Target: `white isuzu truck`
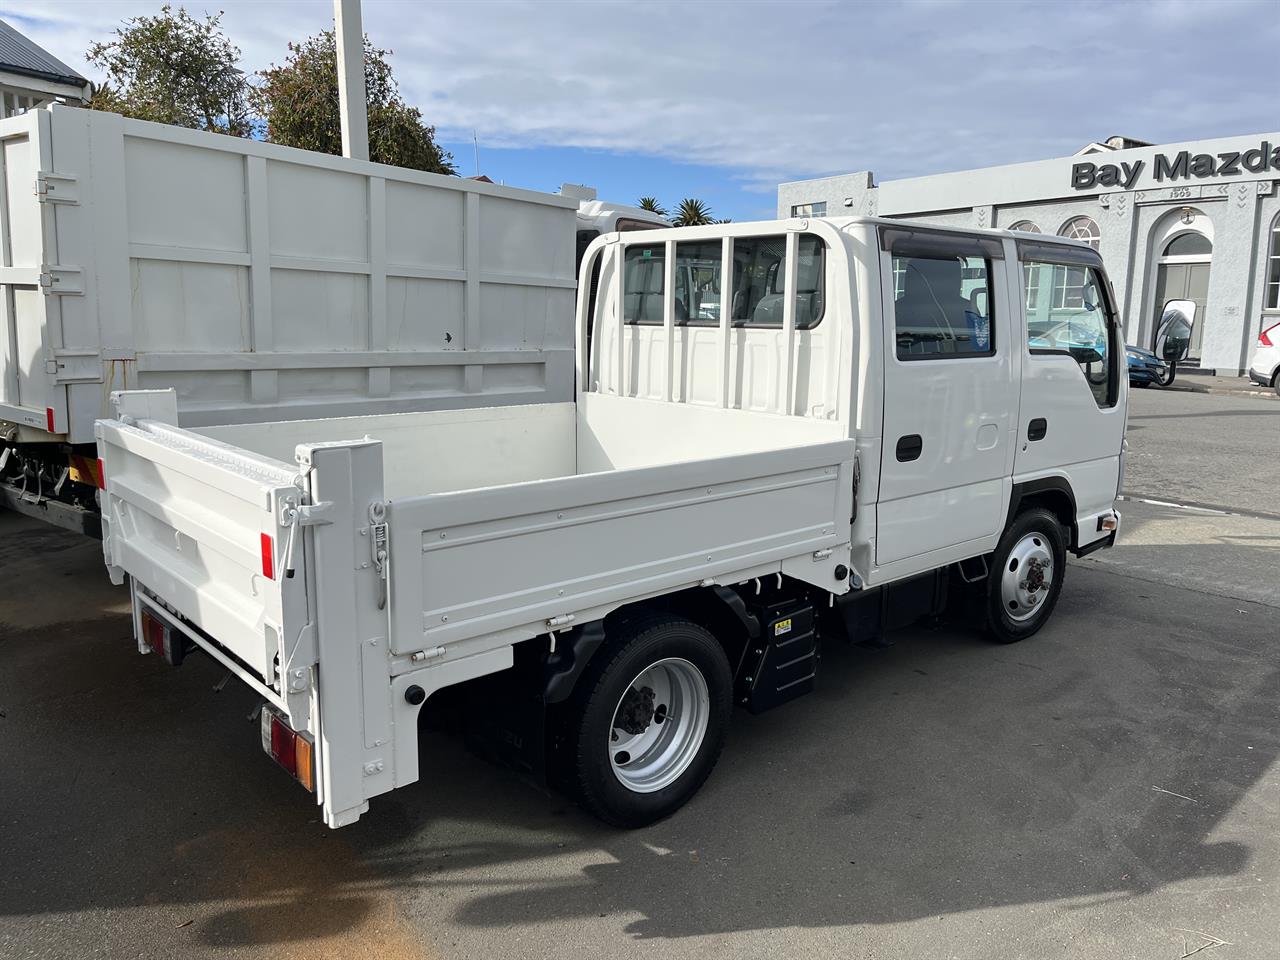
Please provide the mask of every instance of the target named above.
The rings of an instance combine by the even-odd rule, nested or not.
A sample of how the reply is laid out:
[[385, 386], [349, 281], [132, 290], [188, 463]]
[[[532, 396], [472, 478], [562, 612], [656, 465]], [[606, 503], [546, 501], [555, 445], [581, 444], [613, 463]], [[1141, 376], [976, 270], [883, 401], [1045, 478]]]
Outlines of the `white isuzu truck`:
[[666, 225], [648, 212], [604, 203], [589, 188], [566, 186], [558, 196], [437, 175], [56, 105], [0, 121], [0, 505], [96, 536], [99, 529], [93, 421], [109, 413], [108, 395], [117, 389], [174, 387], [180, 424], [188, 426], [571, 400], [573, 395], [573, 310], [577, 255], [600, 232]]
[[417, 730], [424, 705], [441, 705], [483, 741], [617, 825], [645, 824], [680, 807], [712, 772], [735, 707], [764, 710], [814, 689], [822, 636], [871, 641], [896, 623], [940, 610], [948, 595], [967, 604], [998, 642], [1022, 640], [1045, 624], [1062, 586], [1067, 557], [1110, 545], [1116, 537], [1127, 390], [1116, 305], [1099, 256], [1083, 244], [1037, 236], [936, 228], [875, 219], [799, 220], [604, 234], [585, 249], [577, 308], [576, 398], [544, 404], [328, 417], [210, 427], [180, 424], [174, 390], [116, 392], [116, 415], [95, 425], [104, 474], [104, 554], [114, 580], [130, 582], [138, 647], [177, 663], [194, 649], [212, 656], [262, 697], [261, 746], [313, 793], [329, 826], [352, 823], [374, 798], [423, 775]]

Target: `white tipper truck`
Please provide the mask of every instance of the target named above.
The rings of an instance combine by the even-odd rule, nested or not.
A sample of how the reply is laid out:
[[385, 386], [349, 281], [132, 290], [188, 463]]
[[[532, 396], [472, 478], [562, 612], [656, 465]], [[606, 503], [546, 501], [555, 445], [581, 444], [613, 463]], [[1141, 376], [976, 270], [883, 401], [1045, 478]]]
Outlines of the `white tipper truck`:
[[871, 641], [896, 622], [939, 611], [950, 596], [1002, 643], [1030, 637], [1049, 619], [1066, 574], [1066, 557], [1111, 545], [1121, 521], [1113, 506], [1122, 472], [1127, 388], [1115, 300], [1097, 252], [1077, 242], [1005, 232], [943, 229], [878, 219], [795, 220], [604, 234], [584, 250], [576, 316], [576, 397], [553, 403], [394, 413], [352, 408], [349, 415], [208, 427], [182, 424], [176, 390], [119, 391], [95, 431], [105, 470], [103, 552], [114, 580], [130, 582], [137, 647], [176, 663], [197, 649], [217, 661], [262, 697], [261, 746], [311, 792], [329, 826], [351, 824], [379, 795], [422, 777], [418, 730], [423, 705], [436, 708], [614, 825], [641, 825], [674, 811], [697, 790], [715, 766], [735, 705], [760, 712], [814, 689], [821, 637]]
[[0, 121], [0, 505], [94, 535], [100, 531], [97, 490], [101, 477], [93, 450], [93, 421], [109, 413], [108, 395], [116, 389], [173, 387], [183, 426], [565, 401], [573, 395], [573, 303], [579, 238], [628, 227], [665, 224], [650, 213], [600, 202], [589, 188], [567, 186], [555, 195], [436, 175], [57, 105]]

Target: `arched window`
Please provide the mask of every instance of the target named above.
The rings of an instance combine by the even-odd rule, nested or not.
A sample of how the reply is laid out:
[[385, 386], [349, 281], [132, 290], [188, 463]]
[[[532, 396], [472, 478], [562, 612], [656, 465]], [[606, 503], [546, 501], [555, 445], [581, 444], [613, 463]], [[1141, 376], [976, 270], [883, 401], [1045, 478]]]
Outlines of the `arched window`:
[[1264, 302], [1266, 310], [1280, 310], [1280, 216], [1277, 217], [1272, 226], [1268, 261], [1267, 266], [1267, 284]]
[[1100, 238], [1100, 231], [1096, 222], [1088, 216], [1079, 216], [1068, 221], [1059, 232], [1060, 236], [1088, 243], [1095, 249], [1099, 248]]
[[1164, 247], [1163, 256], [1210, 256], [1212, 252], [1212, 243], [1205, 235], [1195, 232], [1186, 232], [1175, 237]]
[[1041, 234], [1042, 230], [1037, 224], [1029, 220], [1019, 220], [1011, 225], [1008, 229], [1012, 231], [1016, 231], [1037, 234]]

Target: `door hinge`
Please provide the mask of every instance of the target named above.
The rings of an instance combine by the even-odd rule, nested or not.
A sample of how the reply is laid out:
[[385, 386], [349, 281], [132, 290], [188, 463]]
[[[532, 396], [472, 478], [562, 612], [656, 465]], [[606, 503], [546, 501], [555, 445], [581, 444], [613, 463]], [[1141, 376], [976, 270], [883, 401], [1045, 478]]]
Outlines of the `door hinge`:
[[72, 176], [42, 171], [37, 174], [35, 185], [35, 195], [40, 203], [80, 204], [78, 180]]
[[103, 375], [101, 355], [98, 351], [62, 349], [54, 349], [54, 359], [47, 361], [47, 372], [54, 377], [56, 383], [70, 383], [103, 382]]
[[42, 292], [46, 295], [84, 295], [83, 272], [80, 268], [48, 265], [42, 265], [38, 277], [38, 282]]

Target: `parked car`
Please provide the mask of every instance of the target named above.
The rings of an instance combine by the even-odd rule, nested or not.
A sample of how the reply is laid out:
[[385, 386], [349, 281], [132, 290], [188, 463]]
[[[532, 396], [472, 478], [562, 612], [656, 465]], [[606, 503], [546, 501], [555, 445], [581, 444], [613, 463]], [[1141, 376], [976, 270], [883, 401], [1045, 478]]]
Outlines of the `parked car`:
[[1255, 352], [1250, 362], [1248, 374], [1251, 380], [1263, 386], [1270, 386], [1280, 395], [1280, 321], [1261, 331], [1258, 337]]
[[1126, 354], [1130, 385], [1146, 388], [1152, 384], [1163, 385], [1168, 382], [1168, 365], [1152, 351], [1133, 345], [1126, 345]]

